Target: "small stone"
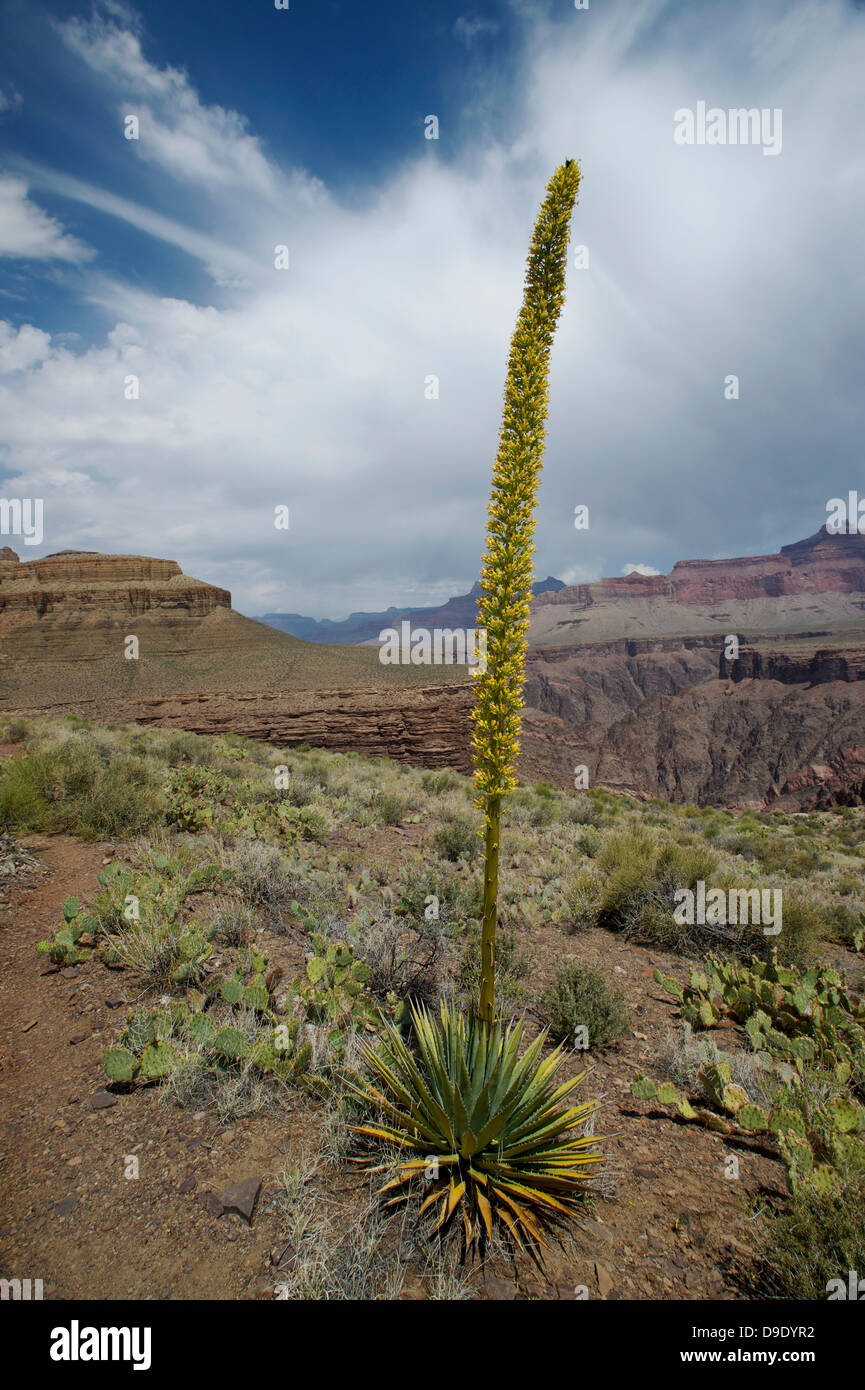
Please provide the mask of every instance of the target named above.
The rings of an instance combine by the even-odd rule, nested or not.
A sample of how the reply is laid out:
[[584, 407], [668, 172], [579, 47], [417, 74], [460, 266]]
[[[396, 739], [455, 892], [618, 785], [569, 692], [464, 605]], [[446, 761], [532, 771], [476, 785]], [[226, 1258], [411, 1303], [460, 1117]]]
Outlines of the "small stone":
[[614, 1235], [609, 1229], [600, 1222], [593, 1218], [586, 1218], [582, 1224], [584, 1229], [597, 1238], [612, 1244], [614, 1241]]
[[612, 1275], [605, 1265], [595, 1262], [595, 1271], [599, 1288], [600, 1298], [607, 1300], [613, 1291], [614, 1283]]
[[108, 1008], [114, 1009], [123, 1005], [126, 1001], [124, 997], [119, 995], [107, 997], [104, 1002]]
[[494, 1278], [487, 1278], [484, 1286], [488, 1299], [500, 1301], [514, 1301], [517, 1296], [517, 1288], [512, 1282]]
[[59, 1216], [64, 1217], [70, 1214], [77, 1204], [78, 1200], [78, 1196], [72, 1195], [55, 1204], [54, 1213]]
[[91, 1109], [98, 1111], [109, 1108], [117, 1104], [117, 1097], [105, 1091], [100, 1091], [91, 1096], [90, 1101]]
[[207, 1210], [209, 1214], [215, 1217], [221, 1217], [223, 1213], [223, 1207], [221, 1202], [212, 1191], [205, 1191], [201, 1196], [200, 1200], [203, 1207]]
[[219, 1201], [224, 1211], [237, 1213], [249, 1224], [251, 1224], [254, 1210], [262, 1184], [262, 1179], [248, 1178], [227, 1188], [220, 1194]]
[[80, 1033], [73, 1036], [69, 1039], [69, 1045], [73, 1046], [77, 1045], [86, 1040], [90, 1035], [87, 1033]]
[[294, 1266], [297, 1256], [296, 1250], [290, 1241], [275, 1247], [271, 1250], [270, 1263], [278, 1269], [290, 1269]]
[[194, 1175], [189, 1175], [179, 1186], [178, 1191], [183, 1194], [188, 1194], [195, 1190], [197, 1184]]

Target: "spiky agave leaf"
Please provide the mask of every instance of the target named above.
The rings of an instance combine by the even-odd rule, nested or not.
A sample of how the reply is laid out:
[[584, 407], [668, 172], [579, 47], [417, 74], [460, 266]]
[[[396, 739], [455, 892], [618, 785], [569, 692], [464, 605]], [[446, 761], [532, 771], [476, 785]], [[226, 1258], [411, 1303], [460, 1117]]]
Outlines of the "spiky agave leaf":
[[[423, 1006], [411, 1009], [418, 1054], [416, 1059], [398, 1031], [388, 1026], [379, 1050], [361, 1044], [370, 1079], [356, 1083], [355, 1090], [378, 1117], [353, 1128], [356, 1133], [394, 1146], [403, 1155], [396, 1159], [396, 1174], [381, 1188], [391, 1206], [420, 1195], [420, 1212], [433, 1211], [436, 1230], [444, 1230], [460, 1214], [466, 1245], [491, 1238], [494, 1224], [500, 1220], [521, 1247], [525, 1239], [545, 1245], [542, 1230], [574, 1214], [591, 1178], [592, 1166], [601, 1161], [597, 1137], [582, 1132], [597, 1103], [568, 1107], [563, 1104], [583, 1079], [582, 1075], [557, 1085], [555, 1078], [563, 1056], [561, 1048], [542, 1058], [545, 1035], [538, 1036], [521, 1055], [522, 1024], [488, 1026], [442, 1003], [440, 1020], [435, 1020]], [[373, 1171], [392, 1171], [393, 1164], [374, 1163]]]

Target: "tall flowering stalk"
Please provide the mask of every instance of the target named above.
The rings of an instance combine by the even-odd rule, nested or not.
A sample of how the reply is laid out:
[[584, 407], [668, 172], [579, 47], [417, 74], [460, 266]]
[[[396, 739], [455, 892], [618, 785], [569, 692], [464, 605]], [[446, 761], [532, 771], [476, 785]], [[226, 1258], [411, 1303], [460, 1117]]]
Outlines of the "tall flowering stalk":
[[479, 1017], [490, 1028], [494, 1021], [494, 983], [501, 798], [516, 786], [515, 761], [518, 752], [534, 554], [534, 511], [545, 443], [550, 349], [565, 294], [565, 276], [570, 222], [580, 183], [579, 162], [569, 160], [553, 173], [536, 223], [528, 255], [523, 303], [512, 340], [505, 387], [503, 420], [493, 473], [486, 546], [480, 583], [479, 622], [486, 631], [486, 665], [476, 672], [476, 702], [473, 711], [472, 749], [479, 806], [485, 813], [485, 858]]

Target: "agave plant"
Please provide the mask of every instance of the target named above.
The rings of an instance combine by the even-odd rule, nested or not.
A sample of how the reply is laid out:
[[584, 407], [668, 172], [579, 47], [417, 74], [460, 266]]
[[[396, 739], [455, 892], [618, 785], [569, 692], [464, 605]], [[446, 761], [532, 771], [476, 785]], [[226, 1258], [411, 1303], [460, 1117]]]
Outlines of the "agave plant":
[[522, 1248], [524, 1240], [545, 1244], [541, 1230], [571, 1216], [600, 1157], [594, 1136], [583, 1131], [595, 1105], [564, 1108], [562, 1104], [583, 1077], [556, 1085], [561, 1050], [543, 1058], [544, 1033], [521, 1054], [522, 1026], [497, 1023], [493, 1006], [501, 798], [516, 785], [514, 762], [518, 749], [533, 563], [534, 510], [544, 445], [549, 359], [556, 322], [563, 302], [569, 226], [580, 180], [579, 164], [568, 160], [552, 176], [536, 224], [528, 256], [523, 303], [510, 348], [503, 420], [494, 470], [478, 614], [486, 632], [486, 666], [478, 669], [472, 747], [479, 807], [484, 811], [486, 844], [480, 987], [477, 1012], [468, 1018], [443, 1005], [439, 1024], [422, 1008], [411, 1013], [419, 1056], [390, 1028], [379, 1051], [361, 1045], [371, 1080], [356, 1082], [357, 1093], [377, 1114], [377, 1119], [356, 1127], [358, 1133], [401, 1150], [397, 1176], [383, 1186], [391, 1204], [401, 1203], [429, 1184], [420, 1206], [434, 1217], [434, 1229], [444, 1233], [459, 1213], [466, 1247], [485, 1244], [499, 1220]]
[[[584, 1131], [597, 1103], [565, 1108], [561, 1105], [580, 1083], [582, 1074], [557, 1086], [555, 1076], [562, 1058], [561, 1048], [542, 1058], [545, 1035], [538, 1036], [520, 1056], [522, 1024], [487, 1026], [479, 1019], [442, 1004], [440, 1026], [423, 1006], [411, 1011], [418, 1058], [392, 1026], [378, 1050], [361, 1044], [370, 1078], [356, 1087], [358, 1096], [377, 1111], [381, 1119], [354, 1127], [357, 1133], [394, 1145], [404, 1155], [397, 1158], [397, 1173], [381, 1190], [395, 1192], [386, 1205], [396, 1205], [422, 1192], [421, 1211], [432, 1211], [434, 1231], [443, 1232], [461, 1216], [466, 1250], [476, 1241], [482, 1250], [499, 1219], [522, 1249], [525, 1239], [545, 1245], [541, 1229], [571, 1216], [600, 1157], [595, 1136]], [[373, 1171], [390, 1171], [392, 1164], [377, 1164]]]

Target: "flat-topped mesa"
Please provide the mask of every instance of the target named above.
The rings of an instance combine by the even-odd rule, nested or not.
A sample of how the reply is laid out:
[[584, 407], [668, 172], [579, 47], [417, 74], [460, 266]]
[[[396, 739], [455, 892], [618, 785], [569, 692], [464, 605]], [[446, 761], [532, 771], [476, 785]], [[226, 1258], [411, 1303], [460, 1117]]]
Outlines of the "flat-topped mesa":
[[131, 621], [176, 634], [219, 610], [231, 610], [230, 592], [185, 575], [176, 562], [158, 558], [128, 555], [104, 555], [97, 552], [67, 551], [24, 562], [7, 547], [0, 555], [0, 639], [15, 641], [15, 657], [47, 655], [46, 640], [52, 653], [59, 651], [58, 639], [66, 655], [77, 656], [95, 651]]
[[772, 598], [801, 594], [836, 593], [840, 594], [865, 593], [865, 534], [829, 533], [824, 525], [815, 535], [783, 548], [776, 554], [719, 559], [679, 560], [668, 575], [646, 576], [636, 572], [622, 577], [606, 577], [588, 585], [567, 586], [554, 594], [542, 594], [533, 601], [535, 610], [550, 605], [580, 607], [619, 599], [662, 598], [678, 604], [694, 605], [730, 599], [742, 600]]
[[157, 558], [132, 555], [108, 555], [97, 552], [72, 550], [61, 551], [38, 559], [22, 561], [18, 555], [7, 546], [0, 553], [0, 574], [2, 578], [29, 585], [62, 581], [72, 583], [122, 584], [131, 582], [164, 583], [181, 576], [189, 584], [198, 585], [204, 582], [184, 576], [178, 562]]

